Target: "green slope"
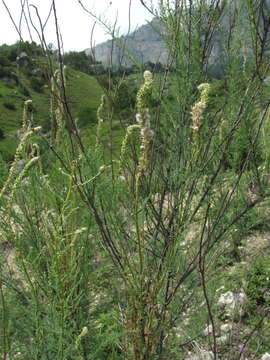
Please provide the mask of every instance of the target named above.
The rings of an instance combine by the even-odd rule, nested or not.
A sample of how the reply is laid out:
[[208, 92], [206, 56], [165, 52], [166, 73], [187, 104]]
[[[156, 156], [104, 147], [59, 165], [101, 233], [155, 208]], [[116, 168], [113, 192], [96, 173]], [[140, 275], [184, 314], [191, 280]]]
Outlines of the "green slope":
[[[21, 128], [23, 107], [24, 101], [30, 98], [33, 100], [34, 110], [34, 125], [41, 125], [46, 132], [50, 127], [49, 98], [49, 92], [46, 85], [41, 87], [38, 91], [33, 89], [33, 79], [21, 73], [17, 73], [19, 85], [10, 79], [0, 79], [0, 129], [3, 136], [0, 139], [0, 152], [5, 160], [10, 160], [12, 157], [16, 148], [17, 142], [16, 131]], [[68, 102], [73, 116], [79, 119], [79, 127], [85, 127], [91, 124], [96, 123], [96, 111], [99, 106], [102, 90], [96, 79], [78, 71], [68, 68], [67, 71], [67, 82], [66, 86]]]

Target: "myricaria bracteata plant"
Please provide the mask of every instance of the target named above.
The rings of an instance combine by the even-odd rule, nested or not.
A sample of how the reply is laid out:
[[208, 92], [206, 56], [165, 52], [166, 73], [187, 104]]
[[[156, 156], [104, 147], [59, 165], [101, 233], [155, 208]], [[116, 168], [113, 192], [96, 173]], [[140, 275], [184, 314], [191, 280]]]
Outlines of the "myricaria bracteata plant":
[[[41, 142], [38, 147], [30, 142], [33, 136], [31, 102], [26, 103], [21, 138], [9, 175], [1, 191], [2, 219], [1, 238], [12, 247], [14, 258], [13, 263], [8, 256], [1, 281], [1, 306], [5, 326], [1, 327], [2, 354], [4, 359], [20, 356], [24, 359], [106, 359], [157, 360], [183, 358], [201, 359], [206, 356], [210, 359], [240, 358], [249, 346], [252, 355], [252, 337], [263, 323], [266, 312], [262, 312], [262, 320], [244, 327], [243, 312], [236, 314], [238, 320], [228, 329], [241, 328], [241, 349], [238, 343], [222, 344], [219, 332], [228, 314], [221, 314], [217, 308], [219, 287], [223, 286], [223, 269], [231, 266], [225, 255], [243, 239], [235, 239], [240, 229], [257, 226], [255, 211], [267, 205], [269, 196], [267, 175], [260, 152], [263, 128], [269, 104], [263, 101], [264, 83], [261, 78], [267, 74], [268, 60], [263, 55], [267, 41], [255, 42], [251, 48], [252, 60], [246, 64], [244, 73], [238, 54], [240, 18], [235, 17], [230, 24], [229, 38], [222, 30], [226, 5], [234, 15], [234, 3], [212, 0], [199, 2], [173, 1], [169, 3], [160, 2], [158, 16], [165, 31], [161, 33], [168, 46], [168, 66], [163, 76], [144, 71], [142, 84], [137, 94], [133, 118], [121, 136], [119, 149], [104, 143], [102, 137], [105, 107], [114, 107], [113, 98], [108, 90], [97, 111], [97, 127], [91, 130], [96, 141], [81, 135], [70, 111], [65, 89], [67, 81], [59, 42], [58, 69], [50, 68], [51, 111], [52, 126], [48, 134], [40, 134]], [[217, 91], [217, 84], [208, 76], [212, 63], [211, 51], [214, 37], [225, 38], [223, 47], [225, 79], [218, 83], [224, 93]], [[260, 2], [256, 0], [257, 7], [246, 0], [241, 5], [249, 11], [250, 30], [255, 40], [258, 32]], [[24, 330], [13, 313], [14, 306], [27, 324]], [[110, 131], [119, 123], [116, 115], [111, 110]], [[24, 168], [18, 174], [15, 169], [22, 156], [26, 159]], [[236, 159], [237, 145], [245, 143], [241, 148], [241, 159]], [[237, 338], [232, 329], [228, 340]], [[268, 39], [266, 33], [258, 39]], [[37, 160], [42, 166], [32, 166]], [[263, 334], [259, 339], [264, 347]], [[265, 282], [260, 289], [265, 292]], [[202, 331], [207, 328], [207, 337]], [[262, 281], [267, 282], [265, 273]]]

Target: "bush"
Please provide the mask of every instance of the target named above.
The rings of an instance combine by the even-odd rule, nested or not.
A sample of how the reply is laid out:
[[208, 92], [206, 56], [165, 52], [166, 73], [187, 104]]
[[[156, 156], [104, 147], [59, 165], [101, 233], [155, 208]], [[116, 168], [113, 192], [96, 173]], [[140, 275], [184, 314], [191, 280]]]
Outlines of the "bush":
[[33, 77], [32, 77], [30, 81], [30, 85], [33, 90], [37, 92], [43, 92], [43, 87], [44, 83], [41, 79]]
[[[53, 106], [49, 110], [57, 126], [54, 134], [48, 133], [40, 139], [47, 151], [40, 148], [32, 132], [21, 138], [14, 165], [27, 164], [17, 175], [12, 168], [10, 180], [2, 193], [1, 206], [7, 215], [1, 217], [1, 238], [7, 242], [11, 240], [16, 252], [15, 262], [21, 271], [17, 289], [9, 275], [11, 269], [5, 269], [4, 280], [7, 273], [7, 284], [0, 307], [6, 319], [0, 339], [3, 350], [0, 358], [14, 358], [17, 349], [26, 352], [21, 357], [32, 359], [104, 359], [117, 360], [121, 357], [136, 360], [185, 359], [188, 352], [198, 349], [212, 350], [216, 359], [251, 357], [249, 353], [231, 355], [230, 350], [221, 348], [214, 331], [214, 322], [219, 325], [220, 317], [214, 304], [219, 285], [216, 276], [222, 279], [229, 261], [223, 257], [229, 246], [230, 234], [237, 230], [237, 237], [233, 238], [235, 254], [243, 235], [255, 225], [257, 204], [263, 199], [269, 201], [270, 193], [259, 192], [259, 201], [250, 197], [247, 189], [255, 176], [254, 187], [270, 172], [258, 162], [257, 152], [263, 118], [258, 116], [262, 83], [259, 72], [264, 70], [257, 62], [246, 78], [238, 63], [232, 61], [226, 68], [226, 84], [219, 82], [219, 102], [209, 103], [216, 93], [208, 94], [209, 88], [205, 70], [211, 59], [207, 58], [211, 44], [207, 39], [219, 29], [219, 17], [223, 17], [216, 0], [216, 7], [196, 6], [188, 11], [172, 12], [167, 24], [171, 30], [171, 60], [176, 72], [171, 78], [174, 101], [168, 102], [162, 90], [166, 88], [166, 77], [159, 90], [159, 77], [153, 78], [149, 71], [144, 74], [145, 83], [134, 94], [133, 103], [124, 103], [131, 86], [115, 77], [103, 77], [99, 79], [107, 89], [105, 106], [99, 108], [99, 114], [108, 113], [111, 127], [98, 128], [96, 146], [90, 140], [80, 136], [71, 122], [64, 124], [61, 119], [70, 119], [70, 114], [59, 104], [64, 86], [57, 87], [51, 93]], [[257, 306], [269, 305], [269, 266], [267, 260], [253, 264], [247, 277], [240, 266], [229, 275], [239, 286], [247, 284], [247, 294], [256, 315]], [[115, 111], [115, 98], [120, 107], [131, 107], [137, 118], [127, 129], [118, 150], [115, 144], [115, 130], [121, 130]], [[97, 122], [96, 114], [87, 101], [79, 110], [79, 126], [88, 126]], [[224, 40], [225, 50], [233, 61], [231, 37], [238, 44], [239, 34], [234, 24], [229, 30], [230, 38]], [[209, 323], [213, 323], [213, 343], [211, 338], [204, 339], [201, 332], [203, 324]], [[24, 127], [32, 128], [32, 112], [27, 102], [24, 113]], [[250, 337], [258, 334], [256, 325], [248, 330], [245, 345], [249, 346]], [[107, 128], [108, 141], [99, 141], [99, 133]], [[239, 345], [229, 334], [230, 347], [237, 352]], [[16, 300], [20, 292], [26, 298], [27, 305]], [[247, 319], [241, 317], [235, 325], [237, 329]], [[93, 271], [104, 268], [107, 263], [107, 269], [101, 274]], [[0, 145], [10, 149], [6, 138]], [[223, 165], [226, 159], [231, 172]], [[10, 344], [16, 344], [16, 349], [10, 349]], [[226, 262], [220, 263], [221, 255]]]
[[116, 89], [115, 104], [115, 108], [120, 111], [125, 109], [134, 108], [136, 100], [137, 88], [136, 84], [132, 81], [122, 81]]
[[[2, 156], [0, 152], [0, 189], [1, 189], [7, 177], [8, 171], [7, 165], [5, 161], [4, 161]], [[2, 131], [1, 129], [0, 132]]]
[[8, 102], [5, 102], [3, 103], [4, 107], [5, 107], [9, 110], [15, 111], [16, 110], [16, 106], [12, 103]]
[[78, 123], [80, 127], [83, 127], [96, 124], [97, 122], [97, 117], [95, 111], [89, 106], [85, 106], [80, 109], [78, 113], [78, 118], [79, 122]]
[[28, 89], [26, 87], [22, 86], [20, 86], [19, 90], [24, 96], [29, 97], [30, 97], [30, 93]]
[[0, 78], [3, 78], [9, 75], [10, 71], [9, 73], [8, 69], [0, 64]]
[[93, 72], [91, 66], [92, 65], [96, 63], [91, 55], [87, 55], [85, 51], [78, 52], [74, 51], [70, 51], [72, 52], [65, 53], [63, 57], [64, 63], [64, 64], [69, 66], [76, 70], [78, 70], [87, 74], [91, 74]]
[[0, 130], [0, 140], [4, 139], [5, 137], [4, 132], [1, 128]]
[[0, 152], [1, 156], [5, 163], [9, 163], [9, 162], [13, 161], [15, 152], [18, 144], [17, 142], [17, 138], [13, 137], [6, 136], [6, 137], [1, 139], [0, 144]]
[[7, 57], [3, 56], [0, 56], [0, 65], [3, 66], [10, 66], [11, 64]]
[[247, 275], [247, 281], [248, 281], [246, 294], [247, 294], [249, 301], [249, 309], [251, 313], [258, 306], [265, 306], [270, 307], [270, 271], [269, 258], [265, 257], [256, 259], [253, 265]]

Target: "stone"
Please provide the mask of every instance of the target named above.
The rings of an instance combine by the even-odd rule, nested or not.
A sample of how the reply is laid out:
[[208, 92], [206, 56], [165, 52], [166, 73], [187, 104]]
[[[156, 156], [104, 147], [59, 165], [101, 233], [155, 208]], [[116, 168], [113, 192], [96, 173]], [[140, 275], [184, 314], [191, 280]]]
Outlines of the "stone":
[[261, 360], [270, 360], [270, 354], [268, 353], [266, 353], [262, 355]]
[[210, 325], [208, 326], [204, 329], [203, 334], [204, 336], [208, 336], [212, 334], [213, 332], [213, 327], [214, 326]]
[[185, 360], [212, 360], [214, 359], [214, 355], [212, 351], [199, 350], [197, 354], [195, 354]]
[[217, 344], [221, 345], [228, 344], [230, 342], [230, 338], [229, 334], [224, 334], [226, 335], [223, 335], [217, 338], [216, 340]]
[[227, 292], [221, 295], [218, 301], [218, 306], [224, 310], [227, 317], [232, 317], [236, 314], [238, 314], [243, 317], [244, 311], [243, 307], [245, 302], [246, 296], [243, 292], [237, 294], [230, 291]]
[[220, 329], [221, 333], [226, 334], [231, 332], [233, 327], [234, 326], [230, 323], [225, 323], [227, 324], [222, 324], [220, 327]]
[[29, 65], [30, 61], [29, 57], [26, 52], [23, 52], [19, 54], [16, 59], [17, 67], [20, 68], [27, 67]]

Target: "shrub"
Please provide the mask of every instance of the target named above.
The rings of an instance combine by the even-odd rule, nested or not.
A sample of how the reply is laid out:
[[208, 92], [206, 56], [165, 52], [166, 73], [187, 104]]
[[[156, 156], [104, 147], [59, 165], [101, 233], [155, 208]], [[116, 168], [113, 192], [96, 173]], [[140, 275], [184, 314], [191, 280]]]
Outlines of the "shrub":
[[41, 92], [43, 92], [44, 81], [41, 80], [41, 79], [34, 77], [33, 76], [30, 80], [30, 85], [33, 90], [40, 93]]
[[270, 306], [270, 269], [269, 258], [265, 257], [257, 258], [253, 264], [247, 275], [247, 288], [246, 293], [248, 297], [249, 301], [249, 309], [251, 312], [255, 310], [257, 306], [261, 306], [268, 307]]
[[81, 127], [97, 124], [97, 119], [96, 112], [89, 106], [85, 106], [81, 108], [78, 113], [78, 121], [79, 119], [78, 125]]
[[4, 56], [0, 56], [0, 65], [3, 66], [10, 66], [11, 64], [8, 58]]
[[[98, 136], [96, 146], [82, 139], [67, 111], [60, 102], [63, 86], [53, 87], [51, 112], [57, 123], [55, 134], [40, 135], [47, 150], [41, 152], [33, 133], [31, 102], [26, 102], [23, 120], [23, 133], [1, 200], [6, 213], [2, 238], [11, 241], [17, 253], [16, 261], [21, 271], [22, 284], [19, 289], [29, 304], [20, 306], [27, 319], [26, 332], [16, 326], [22, 324], [21, 317], [16, 315], [9, 295], [0, 304], [7, 319], [3, 327], [5, 336], [0, 336], [4, 349], [2, 358], [14, 357], [8, 345], [16, 343], [32, 359], [66, 359], [99, 358], [142, 360], [181, 359], [202, 340], [198, 347], [213, 349], [214, 359], [221, 358], [213, 324], [213, 339], [204, 340], [200, 335], [203, 322], [216, 322], [214, 283], [219, 257], [228, 246], [228, 237], [236, 226], [241, 234], [254, 225], [253, 210], [260, 201], [246, 196], [248, 186], [254, 174], [263, 177], [266, 171], [258, 166], [257, 148], [263, 117], [258, 116], [257, 107], [261, 94], [260, 63], [256, 62], [247, 79], [237, 64], [227, 71], [225, 95], [220, 97], [219, 109], [211, 108], [208, 93], [211, 84], [205, 84], [211, 34], [215, 33], [222, 13], [217, 0], [215, 9], [197, 5], [189, 11], [171, 12], [167, 25], [173, 36], [171, 58], [175, 70], [174, 101], [164, 103], [164, 88], [157, 91], [157, 83], [149, 71], [144, 73], [144, 83], [136, 94], [136, 120], [128, 127], [119, 152], [114, 151], [113, 132], [109, 133], [110, 143], [104, 147]], [[247, 294], [255, 306], [268, 305], [269, 267], [266, 262], [251, 268], [248, 278]], [[115, 111], [114, 96], [118, 85], [114, 79], [103, 77], [107, 91], [106, 109], [111, 115], [110, 131], [116, 128], [113, 123]], [[79, 110], [79, 125], [84, 126], [95, 123], [97, 117], [88, 103]], [[232, 25], [229, 38], [223, 43], [232, 60], [231, 39], [238, 41], [238, 33]], [[107, 261], [109, 266], [103, 280], [94, 276], [94, 268], [103, 268]], [[26, 165], [36, 161], [34, 167], [25, 168], [16, 176], [14, 169], [22, 163]], [[119, 104], [124, 100], [128, 85], [119, 92]], [[15, 291], [11, 278], [3, 293]], [[231, 156], [228, 161], [231, 168], [231, 175], [224, 165], [227, 153]], [[261, 197], [269, 198], [269, 193], [259, 193]], [[239, 149], [241, 143], [241, 157], [235, 155]], [[96, 338], [97, 347], [89, 342]], [[237, 358], [228, 355], [224, 353], [224, 358]], [[245, 176], [249, 168], [252, 176]], [[236, 248], [240, 239], [234, 239]], [[48, 166], [44, 166], [43, 155]], [[27, 171], [27, 181], [23, 182]]]
[[0, 140], [4, 139], [5, 137], [4, 132], [1, 128], [0, 130]]
[[6, 107], [8, 110], [12, 110], [12, 111], [16, 110], [16, 106], [12, 103], [8, 102], [4, 102], [3, 104], [5, 108]]
[[9, 75], [9, 72], [7, 68], [1, 65], [0, 66], [0, 78], [3, 78]]
[[19, 90], [24, 96], [29, 97], [30, 97], [30, 93], [28, 89], [26, 87], [22, 86], [21, 87], [20, 85]]
[[[8, 173], [8, 168], [6, 162], [4, 161], [2, 156], [0, 152], [0, 189], [1, 189], [7, 177]], [[2, 131], [1, 129], [0, 132]]]
[[0, 153], [4, 161], [7, 163], [11, 162], [13, 160], [17, 145], [17, 138], [13, 137], [6, 136], [5, 138], [1, 139], [0, 144]]
[[137, 87], [134, 81], [121, 81], [117, 87], [116, 85], [115, 106], [116, 110], [120, 111], [125, 109], [134, 108], [136, 100]]

